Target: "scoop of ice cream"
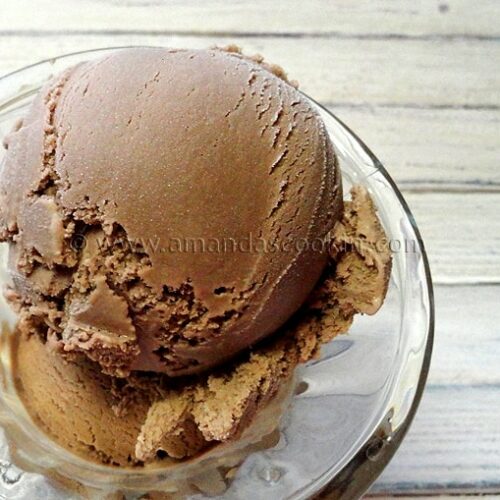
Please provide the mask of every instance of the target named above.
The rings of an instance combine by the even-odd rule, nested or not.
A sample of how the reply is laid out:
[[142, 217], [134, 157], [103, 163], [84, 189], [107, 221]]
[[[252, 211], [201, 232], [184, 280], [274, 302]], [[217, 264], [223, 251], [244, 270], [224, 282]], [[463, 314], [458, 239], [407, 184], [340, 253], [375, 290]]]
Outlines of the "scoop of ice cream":
[[220, 363], [279, 328], [303, 303], [321, 274], [327, 261], [327, 249], [321, 243], [339, 218], [343, 207], [340, 178], [334, 152], [321, 120], [300, 93], [286, 81], [283, 71], [233, 52], [218, 50], [178, 50], [138, 48], [118, 52], [67, 70], [52, 80], [37, 97], [24, 120], [5, 141], [7, 153], [0, 177], [0, 237], [12, 244], [11, 268], [17, 289], [42, 335], [55, 333], [65, 352], [83, 352], [109, 373], [123, 376], [135, 369], [164, 372], [172, 376], [197, 372]]
[[20, 327], [13, 346], [13, 367], [18, 393], [33, 419], [46, 433], [60, 444], [87, 459], [122, 466], [132, 466], [146, 462], [154, 462], [165, 455], [176, 460], [189, 458], [219, 443], [235, 440], [253, 423], [262, 430], [262, 423], [254, 420], [288, 386], [297, 364], [318, 356], [322, 344], [347, 331], [356, 313], [374, 314], [381, 305], [386, 294], [391, 267], [391, 257], [387, 241], [374, 207], [365, 189], [356, 186], [341, 220], [332, 232], [329, 262], [319, 282], [301, 309], [284, 326], [278, 335], [239, 359], [210, 374], [202, 374], [194, 380], [171, 379], [165, 375], [136, 373], [124, 380], [102, 374], [93, 362], [80, 356], [68, 364], [54, 350], [59, 346], [49, 337], [45, 344], [28, 329]]

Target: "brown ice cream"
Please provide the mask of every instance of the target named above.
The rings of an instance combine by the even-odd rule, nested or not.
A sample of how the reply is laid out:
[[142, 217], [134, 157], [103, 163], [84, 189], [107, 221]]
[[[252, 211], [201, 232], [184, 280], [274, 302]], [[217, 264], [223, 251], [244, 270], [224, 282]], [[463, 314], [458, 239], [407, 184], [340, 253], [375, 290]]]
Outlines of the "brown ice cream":
[[[280, 72], [235, 52], [215, 50], [132, 49], [70, 69], [50, 82], [37, 98], [19, 129], [7, 141], [8, 150], [0, 184], [0, 234], [15, 246], [13, 268], [17, 288], [32, 308], [34, 323], [45, 323], [67, 351], [80, 351], [99, 363], [107, 373], [123, 376], [134, 370], [162, 371], [172, 376], [198, 372], [220, 363], [279, 328], [304, 301], [326, 265], [326, 252], [297, 244], [303, 241], [323, 240], [339, 218], [342, 207], [340, 177], [331, 143], [317, 114]], [[288, 243], [288, 251], [255, 251], [258, 244], [280, 249]], [[85, 240], [87, 248], [77, 248]]]
[[390, 270], [390, 255], [373, 204], [364, 188], [354, 187], [351, 200], [343, 203], [338, 162], [321, 120], [280, 69], [234, 51], [204, 50], [131, 49], [69, 69], [51, 81], [40, 93], [25, 118], [6, 140], [7, 153], [0, 177], [0, 237], [9, 243], [9, 265], [14, 284], [7, 294], [20, 317], [12, 354], [17, 390], [32, 418], [48, 435], [80, 456], [108, 464], [123, 466], [190, 457], [221, 442], [236, 439], [292, 375], [297, 364], [317, 357], [321, 344], [348, 330], [355, 313], [376, 313], [385, 296]]
[[347, 202], [343, 218], [332, 233], [329, 263], [318, 285], [298, 313], [291, 318], [274, 338], [217, 372], [190, 380], [172, 379], [163, 374], [134, 374], [125, 379], [102, 374], [96, 363], [82, 357], [69, 363], [57, 352], [57, 347], [26, 330], [17, 335], [13, 351], [13, 363], [19, 393], [30, 413], [40, 427], [61, 444], [81, 456], [109, 464], [127, 466], [156, 461], [165, 455], [178, 459], [189, 457], [220, 442], [237, 438], [254, 417], [289, 379], [297, 364], [316, 357], [322, 344], [347, 331], [356, 313], [372, 313], [378, 308], [386, 290], [390, 271], [390, 255], [372, 202], [364, 189], [357, 187], [352, 191], [352, 201]]

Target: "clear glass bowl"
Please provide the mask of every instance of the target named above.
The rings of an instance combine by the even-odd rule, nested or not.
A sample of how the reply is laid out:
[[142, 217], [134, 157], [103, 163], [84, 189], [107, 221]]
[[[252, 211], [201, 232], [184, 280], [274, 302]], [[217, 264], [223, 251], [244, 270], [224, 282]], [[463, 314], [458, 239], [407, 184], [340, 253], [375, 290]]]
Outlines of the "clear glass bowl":
[[[376, 205], [393, 250], [393, 269], [387, 297], [382, 309], [373, 317], [357, 317], [349, 333], [324, 346], [321, 359], [310, 363], [298, 373], [300, 392], [294, 396], [279, 425], [280, 439], [273, 447], [252, 453], [245, 459], [227, 488], [218, 498], [241, 499], [270, 497], [274, 499], [303, 499], [315, 496], [333, 498], [356, 498], [366, 491], [390, 460], [407, 430], [420, 400], [429, 367], [433, 336], [433, 301], [431, 279], [426, 255], [416, 224], [401, 194], [383, 166], [355, 134], [327, 110], [314, 103], [325, 123], [339, 157], [346, 194], [351, 184], [361, 184], [367, 187]], [[106, 492], [120, 490], [135, 498], [149, 489], [159, 490], [171, 473], [167, 470], [119, 470], [87, 462], [58, 447], [34, 427], [16, 398], [9, 375], [9, 354], [3, 349], [1, 370], [3, 387], [0, 399], [0, 423], [6, 430], [0, 441], [0, 458], [4, 472], [0, 480], [0, 494], [13, 498], [74, 498], [79, 495], [103, 497]], [[9, 132], [17, 119], [24, 114], [35, 94], [47, 79], [70, 65], [101, 56], [112, 49], [103, 49], [67, 55], [27, 67], [0, 79], [0, 138]], [[2, 297], [0, 316], [3, 323], [13, 325], [15, 319]], [[47, 480], [56, 474], [61, 481], [74, 487], [72, 494]], [[4, 263], [0, 280], [7, 279]], [[208, 498], [202, 492], [190, 498]], [[8, 329], [3, 328], [4, 344]], [[16, 465], [11, 464], [13, 449]]]

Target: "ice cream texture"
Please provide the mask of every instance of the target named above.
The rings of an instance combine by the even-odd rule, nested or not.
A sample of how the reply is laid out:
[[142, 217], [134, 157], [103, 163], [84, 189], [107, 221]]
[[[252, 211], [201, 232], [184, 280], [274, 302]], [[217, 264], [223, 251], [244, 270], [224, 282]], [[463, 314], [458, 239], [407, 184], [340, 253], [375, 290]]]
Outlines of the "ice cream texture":
[[[82, 352], [110, 374], [125, 376], [132, 370], [160, 371], [172, 376], [196, 373], [219, 364], [276, 330], [300, 307], [318, 279], [327, 261], [326, 251], [299, 242], [323, 240], [339, 219], [342, 208], [342, 191], [336, 158], [321, 120], [300, 93], [284, 79], [283, 71], [233, 52], [218, 50], [177, 50], [140, 48], [117, 52], [105, 58], [71, 68], [52, 80], [39, 94], [20, 127], [5, 141], [8, 149], [0, 183], [0, 235], [11, 242], [15, 285], [32, 308], [34, 322], [47, 325], [48, 332], [59, 340], [64, 350]], [[250, 239], [280, 249], [287, 244], [287, 251], [258, 251], [243, 246]], [[196, 251], [195, 244], [208, 246]]]
[[322, 345], [348, 330], [356, 313], [374, 313], [380, 306], [386, 291], [391, 261], [383, 230], [378, 220], [373, 203], [364, 188], [356, 187], [352, 193], [352, 200], [347, 202], [343, 218], [333, 231], [328, 264], [319, 283], [300, 310], [281, 329], [275, 337], [248, 352], [242, 357], [211, 373], [183, 381], [159, 374], [137, 372], [126, 378], [117, 378], [102, 373], [97, 364], [82, 356], [69, 363], [60, 355], [56, 347], [29, 329], [20, 328], [13, 350], [13, 363], [18, 392], [33, 419], [46, 433], [65, 447], [83, 457], [102, 463], [120, 466], [130, 466], [157, 462], [164, 455], [177, 459], [186, 459], [219, 443], [237, 439], [252, 420], [290, 379], [297, 365], [318, 356]]
[[[235, 49], [183, 50], [136, 48], [124, 50], [69, 69], [52, 79], [37, 96], [26, 117], [4, 141], [7, 149], [0, 176], [0, 238], [9, 243], [9, 266], [13, 284], [6, 294], [20, 316], [13, 348], [13, 364], [18, 392], [33, 420], [54, 440], [84, 458], [115, 466], [135, 466], [168, 458], [187, 459], [221, 442], [236, 439], [290, 378], [297, 364], [318, 356], [322, 344], [347, 331], [356, 313], [375, 314], [385, 298], [391, 266], [390, 252], [374, 205], [364, 187], [353, 187], [350, 201], [343, 202], [339, 164], [322, 121], [308, 102], [287, 79], [282, 69], [265, 63], [260, 57], [248, 58]], [[217, 244], [216, 250], [189, 251], [188, 245]], [[269, 247], [252, 248], [252, 240]]]

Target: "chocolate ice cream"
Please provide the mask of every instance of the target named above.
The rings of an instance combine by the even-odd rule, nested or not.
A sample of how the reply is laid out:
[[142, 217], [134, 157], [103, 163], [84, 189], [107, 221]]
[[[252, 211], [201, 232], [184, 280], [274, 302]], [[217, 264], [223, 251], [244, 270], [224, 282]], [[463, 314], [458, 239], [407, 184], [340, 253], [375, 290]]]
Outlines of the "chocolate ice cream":
[[[46, 324], [50, 334], [56, 335], [66, 351], [80, 351], [99, 363], [107, 373], [123, 376], [134, 370], [158, 371], [173, 376], [199, 372], [220, 363], [279, 328], [304, 301], [326, 265], [326, 251], [297, 243], [324, 239], [341, 215], [342, 194], [336, 158], [322, 122], [305, 99], [284, 79], [282, 72], [233, 52], [214, 50], [137, 49], [117, 52], [107, 58], [73, 67], [51, 81], [36, 99], [20, 128], [7, 141], [8, 150], [0, 184], [1, 207], [0, 234], [16, 247], [13, 265], [17, 287], [33, 309], [33, 322]], [[254, 251], [253, 242], [279, 249], [288, 244], [287, 251]], [[40, 291], [39, 275], [55, 286]], [[93, 247], [80, 251], [79, 242]]]
[[289, 380], [297, 364], [317, 357], [322, 344], [347, 331], [356, 313], [372, 313], [377, 310], [385, 294], [390, 270], [390, 254], [372, 202], [364, 188], [356, 187], [352, 193], [352, 201], [347, 202], [343, 218], [332, 232], [329, 253], [329, 262], [318, 284], [303, 306], [280, 330], [275, 337], [214, 373], [187, 380], [172, 379], [163, 374], [135, 373], [125, 379], [102, 374], [98, 364], [82, 356], [69, 363], [59, 354], [56, 345], [25, 329], [17, 335], [13, 351], [13, 362], [18, 392], [36, 423], [55, 440], [80, 456], [111, 465], [130, 466], [161, 460], [164, 455], [176, 459], [188, 458], [219, 443], [238, 438], [253, 419]]
[[48, 435], [80, 456], [110, 465], [134, 466], [167, 458], [181, 460], [221, 443], [236, 439], [289, 380], [297, 364], [318, 356], [321, 344], [348, 330], [355, 313], [375, 313], [381, 305], [387, 289], [391, 259], [373, 203], [362, 187], [353, 188], [351, 201], [343, 202], [338, 162], [322, 121], [308, 102], [287, 79], [282, 69], [234, 50], [179, 50], [138, 48], [119, 51], [107, 57], [70, 68], [50, 81], [36, 98], [23, 122], [5, 140], [7, 152], [0, 176], [0, 238], [8, 242], [12, 286], [6, 294], [20, 316], [12, 356], [18, 392], [32, 418]]

